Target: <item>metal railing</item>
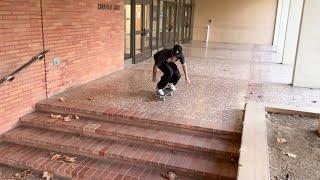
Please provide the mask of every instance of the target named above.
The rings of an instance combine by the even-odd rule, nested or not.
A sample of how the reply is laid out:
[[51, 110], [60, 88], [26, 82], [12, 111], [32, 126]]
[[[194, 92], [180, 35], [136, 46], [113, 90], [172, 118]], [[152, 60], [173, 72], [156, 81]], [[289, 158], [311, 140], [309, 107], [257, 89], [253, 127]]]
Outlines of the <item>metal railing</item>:
[[43, 51], [37, 55], [31, 58], [31, 60], [30, 60], [26, 63], [22, 65], [22, 66], [15, 70], [13, 72], [6, 76], [1, 79], [0, 80], [0, 86], [7, 82], [7, 81], [11, 81], [15, 79], [15, 75], [17, 74], [24, 69], [28, 67], [36, 61], [39, 60], [43, 59], [45, 56], [49, 51], [50, 50], [46, 50], [44, 51]]

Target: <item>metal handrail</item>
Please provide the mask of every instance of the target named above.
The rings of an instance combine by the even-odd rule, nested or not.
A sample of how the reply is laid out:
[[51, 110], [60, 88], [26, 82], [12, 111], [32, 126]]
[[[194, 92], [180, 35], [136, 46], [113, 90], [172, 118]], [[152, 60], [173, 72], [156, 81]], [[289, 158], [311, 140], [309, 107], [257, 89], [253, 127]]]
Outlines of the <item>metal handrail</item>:
[[49, 51], [50, 50], [47, 50], [43, 51], [37, 55], [32, 57], [31, 60], [24, 64], [20, 67], [14, 71], [10, 74], [6, 76], [0, 80], [0, 86], [7, 82], [7, 81], [11, 81], [15, 79], [15, 75], [32, 64], [36, 61], [39, 60], [43, 59], [45, 56]]

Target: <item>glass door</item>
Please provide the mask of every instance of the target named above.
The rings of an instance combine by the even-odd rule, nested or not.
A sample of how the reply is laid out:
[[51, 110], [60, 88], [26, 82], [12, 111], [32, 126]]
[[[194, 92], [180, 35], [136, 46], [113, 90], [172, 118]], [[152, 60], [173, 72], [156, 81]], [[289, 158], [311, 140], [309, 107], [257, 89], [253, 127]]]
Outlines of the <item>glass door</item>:
[[175, 29], [176, 7], [176, 3], [172, 2], [165, 2], [164, 5], [164, 14], [163, 33], [163, 41], [164, 47], [171, 48], [174, 44]]
[[125, 35], [124, 43], [125, 47], [124, 59], [127, 60], [131, 58], [132, 58], [131, 53], [131, 40], [130, 36], [131, 30], [131, 6], [130, 2], [129, 2], [125, 4]]
[[185, 5], [184, 9], [183, 22], [183, 26], [182, 39], [183, 43], [186, 43], [190, 41], [191, 22], [192, 10], [192, 6], [190, 5]]
[[135, 15], [135, 44], [136, 62], [140, 62], [151, 57], [152, 43], [152, 25], [151, 27], [152, 21], [152, 14], [153, 16], [152, 9], [152, 5], [151, 0], [138, 0], [137, 2], [136, 0]]

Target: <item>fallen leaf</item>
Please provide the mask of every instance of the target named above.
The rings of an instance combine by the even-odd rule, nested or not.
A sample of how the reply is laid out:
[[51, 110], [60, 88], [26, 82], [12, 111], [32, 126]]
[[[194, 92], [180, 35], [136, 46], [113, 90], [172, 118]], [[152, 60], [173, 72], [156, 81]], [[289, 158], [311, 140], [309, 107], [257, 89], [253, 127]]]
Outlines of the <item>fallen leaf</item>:
[[173, 149], [174, 150], [171, 150], [172, 155], [173, 154], [177, 154], [177, 151]]
[[74, 163], [76, 159], [76, 157], [70, 157], [66, 155], [64, 155], [63, 158], [64, 161], [67, 162]]
[[312, 103], [317, 103], [317, 101], [312, 101]]
[[289, 180], [289, 176], [290, 178], [289, 174], [286, 174], [286, 176], [285, 180]]
[[24, 179], [29, 175], [31, 174], [31, 172], [28, 168], [27, 170], [25, 170], [21, 172], [15, 174], [15, 177], [19, 178]]
[[282, 138], [277, 138], [278, 145], [279, 144], [287, 143], [286, 139]]
[[53, 177], [53, 173], [51, 172], [45, 171], [44, 173], [43, 171], [43, 176], [41, 176], [47, 180], [49, 180]]
[[94, 98], [92, 97], [88, 97], [89, 102], [90, 101], [94, 100]]
[[79, 116], [75, 115], [75, 119], [78, 120], [80, 119]]
[[59, 100], [59, 101], [64, 102], [65, 102], [64, 98], [62, 96]]
[[62, 157], [62, 155], [58, 154], [54, 154], [51, 158], [51, 160], [60, 160]]
[[276, 168], [270, 165], [270, 168], [277, 170], [279, 168]]
[[262, 95], [259, 95], [258, 98], [262, 98]]
[[298, 157], [294, 154], [290, 153], [285, 153], [283, 152], [284, 155], [288, 155], [288, 156], [296, 159]]
[[72, 115], [69, 115], [65, 117], [62, 119], [66, 122], [70, 122], [72, 119]]
[[54, 119], [63, 119], [63, 117], [64, 116], [60, 115], [51, 114], [50, 117]]
[[169, 180], [174, 180], [178, 178], [178, 177], [175, 173], [171, 172], [168, 172], [165, 174], [166, 173], [162, 174], [163, 177], [168, 179]]

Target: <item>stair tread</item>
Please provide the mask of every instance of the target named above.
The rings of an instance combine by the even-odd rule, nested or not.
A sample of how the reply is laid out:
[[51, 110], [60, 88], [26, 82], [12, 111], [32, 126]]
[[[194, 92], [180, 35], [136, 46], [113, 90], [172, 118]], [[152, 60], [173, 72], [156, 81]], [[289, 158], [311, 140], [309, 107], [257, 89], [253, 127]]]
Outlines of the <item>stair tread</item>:
[[206, 152], [211, 152], [225, 154], [230, 154], [234, 157], [237, 157], [239, 153], [240, 143], [235, 142], [215, 136], [209, 135], [198, 135], [172, 131], [163, 129], [152, 129], [133, 125], [121, 124], [112, 123], [104, 121], [99, 121], [83, 118], [69, 122], [65, 122], [59, 119], [52, 119], [48, 113], [35, 112], [26, 116], [20, 119], [23, 124], [44, 128], [52, 129], [56, 130], [57, 129], [62, 130], [66, 132], [73, 132], [79, 133], [88, 131], [92, 134], [103, 136], [108, 136], [108, 135], [148, 142], [187, 148], [195, 150], [200, 150]]
[[207, 132], [223, 134], [237, 139], [241, 139], [241, 130], [237, 127], [239, 126], [236, 121], [231, 123], [224, 123], [220, 121], [204, 121], [192, 119], [184, 117], [175, 117], [175, 116], [136, 111], [114, 107], [108, 107], [90, 104], [82, 104], [71, 102], [60, 102], [55, 98], [43, 101], [36, 104], [36, 109], [42, 111], [48, 112], [63, 113], [67, 114], [73, 112], [71, 113], [76, 113], [82, 116], [92, 118], [92, 117], [97, 118], [100, 120], [117, 121], [121, 120], [126, 121], [132, 123], [146, 124], [150, 124], [164, 127], [168, 127], [181, 128], [191, 130]]
[[114, 158], [131, 162], [150, 163], [157, 167], [167, 167], [184, 172], [191, 172], [197, 174], [208, 176], [218, 176], [230, 178], [234, 178], [236, 176], [237, 168], [236, 164], [220, 159], [218, 159], [204, 155], [181, 152], [172, 153], [170, 150], [162, 148], [140, 144], [122, 142], [118, 142], [113, 140], [101, 139], [89, 137], [84, 137], [69, 133], [66, 133], [31, 127], [25, 127], [21, 126], [9, 132], [4, 135], [5, 140], [16, 143], [31, 144], [34, 146], [46, 148], [50, 149], [54, 148], [63, 151], [77, 152], [105, 158]]
[[80, 156], [76, 156], [76, 161], [72, 163], [50, 159], [49, 151], [32, 147], [20, 145], [8, 142], [0, 142], [0, 163], [10, 166], [21, 168], [31, 169], [39, 171], [47, 171], [52, 172], [56, 175], [68, 178], [72, 177], [76, 178], [105, 179], [115, 179], [119, 178], [128, 179], [149, 179], [164, 180], [161, 176], [162, 171], [148, 167], [144, 167], [113, 161], [108, 161], [98, 160], [86, 157]]

